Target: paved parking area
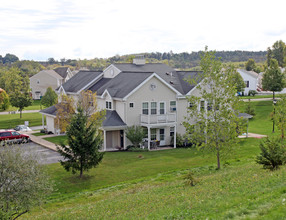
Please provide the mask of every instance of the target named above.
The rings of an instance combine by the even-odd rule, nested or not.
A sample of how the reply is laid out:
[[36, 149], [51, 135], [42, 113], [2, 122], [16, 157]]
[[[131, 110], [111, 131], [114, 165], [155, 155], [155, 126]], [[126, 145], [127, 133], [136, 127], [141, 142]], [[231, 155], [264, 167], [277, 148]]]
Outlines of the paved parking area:
[[33, 142], [28, 142], [30, 143], [22, 144], [21, 147], [23, 147], [24, 151], [28, 153], [36, 154], [36, 155], [38, 159], [39, 163], [44, 164], [48, 164], [57, 163], [60, 161], [58, 160], [63, 160], [63, 158], [59, 153], [44, 147], [40, 145]]

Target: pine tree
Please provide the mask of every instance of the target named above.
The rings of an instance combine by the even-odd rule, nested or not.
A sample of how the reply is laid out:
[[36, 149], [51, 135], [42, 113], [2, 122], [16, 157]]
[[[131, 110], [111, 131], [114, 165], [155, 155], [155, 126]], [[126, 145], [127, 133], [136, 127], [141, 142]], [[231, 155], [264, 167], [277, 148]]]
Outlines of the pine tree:
[[103, 157], [104, 152], [99, 152], [99, 148], [101, 147], [102, 143], [102, 138], [97, 126], [96, 123], [88, 123], [88, 116], [85, 115], [82, 107], [78, 106], [77, 113], [73, 117], [69, 126], [67, 130], [68, 146], [61, 144], [61, 148], [58, 147], [58, 151], [64, 158], [64, 160], [60, 161], [61, 165], [68, 171], [72, 171], [73, 174], [79, 171], [80, 173], [80, 178], [83, 176], [83, 171], [87, 171], [92, 168], [97, 166], [101, 161]]

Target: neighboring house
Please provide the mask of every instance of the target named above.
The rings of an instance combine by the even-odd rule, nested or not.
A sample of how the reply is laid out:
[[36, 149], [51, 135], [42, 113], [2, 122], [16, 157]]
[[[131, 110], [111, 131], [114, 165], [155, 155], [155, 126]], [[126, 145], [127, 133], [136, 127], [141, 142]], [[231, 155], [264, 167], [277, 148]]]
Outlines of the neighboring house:
[[32, 91], [32, 95], [33, 99], [41, 99], [41, 98], [45, 93], [48, 87], [50, 87], [54, 90], [60, 86], [73, 76], [73, 75], [69, 68], [67, 67], [60, 67], [53, 70], [43, 70], [31, 77], [30, 78], [30, 87]]
[[242, 77], [245, 83], [244, 93], [243, 91], [242, 95], [248, 95], [250, 90], [254, 90], [257, 91], [259, 83], [259, 74], [253, 71], [249, 71], [241, 69], [237, 69], [237, 71]]
[[[60, 94], [64, 94], [74, 97], [75, 101], [82, 90], [90, 90], [97, 93], [97, 101], [99, 109], [106, 109], [106, 118], [103, 122], [102, 127], [104, 138], [103, 150], [112, 150], [118, 148], [125, 148], [132, 143], [125, 137], [125, 130], [127, 126], [138, 125], [146, 129], [146, 144], [149, 149], [156, 140], [159, 140], [160, 146], [170, 145], [172, 137], [176, 140], [176, 133], [185, 134], [185, 129], [182, 123], [187, 113], [188, 102], [186, 96], [191, 95], [196, 92], [195, 87], [199, 80], [197, 71], [177, 71], [167, 65], [160, 63], [149, 63], [145, 64], [145, 60], [141, 58], [136, 58], [133, 63], [119, 63], [113, 64], [106, 68], [103, 72], [81, 71], [60, 87], [57, 91]], [[40, 111], [47, 119], [47, 129], [57, 134], [57, 130], [54, 126], [54, 121], [56, 117], [56, 106], [51, 107]], [[184, 80], [188, 78], [197, 79], [195, 85], [191, 85]], [[177, 146], [175, 141], [174, 147]]]

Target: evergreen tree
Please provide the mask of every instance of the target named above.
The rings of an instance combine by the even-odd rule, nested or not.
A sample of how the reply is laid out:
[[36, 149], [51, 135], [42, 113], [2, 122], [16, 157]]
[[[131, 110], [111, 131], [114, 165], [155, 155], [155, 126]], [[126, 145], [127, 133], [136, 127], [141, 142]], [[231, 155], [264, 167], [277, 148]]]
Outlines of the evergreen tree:
[[104, 153], [99, 151], [102, 144], [102, 139], [101, 134], [98, 130], [98, 126], [96, 126], [96, 123], [89, 123], [88, 118], [84, 113], [82, 107], [78, 106], [77, 113], [73, 117], [67, 131], [68, 146], [61, 144], [61, 148], [58, 147], [58, 151], [65, 159], [59, 163], [68, 171], [72, 170], [72, 173], [80, 172], [80, 178], [82, 177], [83, 171], [87, 171], [92, 168], [97, 166], [101, 162]]

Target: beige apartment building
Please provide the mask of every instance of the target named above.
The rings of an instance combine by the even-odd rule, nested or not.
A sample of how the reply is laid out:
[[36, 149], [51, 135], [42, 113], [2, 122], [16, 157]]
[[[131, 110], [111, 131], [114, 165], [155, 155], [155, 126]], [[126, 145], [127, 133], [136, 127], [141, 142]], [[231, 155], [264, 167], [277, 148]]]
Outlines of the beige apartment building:
[[[118, 63], [112, 64], [102, 72], [88, 71], [81, 71], [74, 76], [68, 81], [60, 86], [57, 93], [73, 96], [75, 101], [82, 90], [89, 90], [97, 93], [97, 100], [99, 109], [106, 109], [106, 118], [103, 122], [102, 127], [104, 138], [103, 150], [108, 151], [120, 148], [125, 148], [132, 143], [125, 137], [125, 130], [128, 126], [137, 125], [141, 126], [146, 129], [146, 146], [149, 150], [155, 141], [161, 146], [171, 145], [171, 141], [172, 137], [176, 140], [176, 133], [185, 134], [185, 129], [183, 125], [184, 118], [187, 114], [188, 102], [186, 97], [196, 92], [197, 81], [195, 85], [191, 85], [185, 81], [189, 78], [196, 79], [199, 73], [196, 71], [178, 71], [162, 63], [146, 63], [143, 57], [138, 57], [131, 63]], [[40, 112], [46, 116], [46, 128], [54, 133], [58, 133], [54, 125], [54, 120], [56, 117], [56, 107], [52, 106]], [[176, 141], [175, 142], [172, 146], [176, 147]]]

